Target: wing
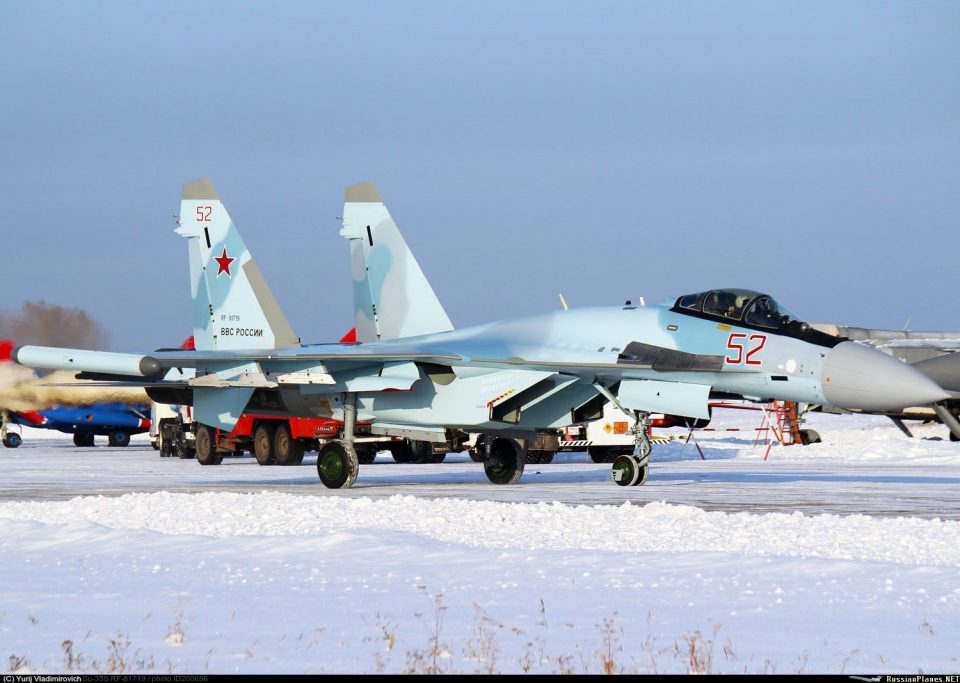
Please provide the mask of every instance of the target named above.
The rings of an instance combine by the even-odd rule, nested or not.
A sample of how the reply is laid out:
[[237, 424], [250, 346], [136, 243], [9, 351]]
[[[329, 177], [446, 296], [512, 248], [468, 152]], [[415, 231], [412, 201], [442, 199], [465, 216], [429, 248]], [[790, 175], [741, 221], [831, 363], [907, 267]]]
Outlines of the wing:
[[[297, 387], [308, 394], [409, 392], [424, 378], [438, 396], [425, 395], [419, 409], [433, 411], [439, 423], [472, 424], [483, 421], [517, 423], [534, 408], [547, 424], [569, 424], [571, 414], [588, 415], [596, 406], [586, 406], [601, 392], [597, 387], [610, 387], [625, 408], [704, 418], [712, 382], [711, 374], [756, 371], [724, 368], [724, 356], [698, 355], [636, 342], [627, 345], [614, 362], [571, 361], [534, 357], [548, 352], [531, 350], [530, 357], [469, 356], [465, 347], [435, 343], [331, 344], [297, 348], [240, 352], [174, 350], [157, 352], [149, 356], [23, 346], [13, 352], [18, 361], [31, 367], [82, 370], [80, 377], [115, 384], [135, 383], [156, 390], [192, 390], [197, 410], [209, 424], [226, 429], [232, 424], [224, 415], [237, 417], [255, 391]], [[384, 400], [400, 409], [404, 397], [386, 396]]]
[[403, 361], [413, 361], [448, 364], [463, 360], [460, 355], [420, 350], [415, 347], [392, 347], [388, 350], [368, 349], [358, 345], [320, 345], [317, 351], [298, 349], [284, 351], [212, 352], [180, 351], [160, 352], [148, 355], [33, 346], [16, 347], [12, 353], [13, 360], [27, 367], [47, 369], [74, 370], [89, 374], [90, 378], [104, 379], [121, 377], [133, 381], [143, 378], [157, 380], [172, 368], [196, 368], [211, 365], [235, 365], [266, 362], [312, 364], [331, 362], [353, 365]]

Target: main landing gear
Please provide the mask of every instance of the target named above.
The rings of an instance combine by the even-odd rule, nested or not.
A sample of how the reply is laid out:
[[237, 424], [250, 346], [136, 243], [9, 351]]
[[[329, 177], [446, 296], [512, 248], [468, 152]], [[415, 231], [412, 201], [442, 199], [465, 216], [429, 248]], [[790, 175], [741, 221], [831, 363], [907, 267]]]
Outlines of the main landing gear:
[[344, 418], [343, 438], [329, 441], [320, 449], [317, 462], [318, 475], [324, 486], [331, 489], [350, 488], [356, 480], [359, 468], [359, 457], [354, 444], [356, 421], [356, 393], [345, 393], [343, 402]]
[[484, 467], [484, 473], [492, 483], [500, 485], [517, 483], [523, 474], [525, 461], [524, 449], [518, 441], [514, 439], [484, 435], [477, 445]]
[[649, 434], [649, 412], [630, 411], [634, 418], [634, 424], [631, 430], [634, 436], [634, 452], [629, 455], [618, 455], [612, 465], [612, 478], [615, 483], [621, 486], [637, 486], [642, 485], [647, 481], [649, 474], [649, 464], [652, 451], [652, 444]]

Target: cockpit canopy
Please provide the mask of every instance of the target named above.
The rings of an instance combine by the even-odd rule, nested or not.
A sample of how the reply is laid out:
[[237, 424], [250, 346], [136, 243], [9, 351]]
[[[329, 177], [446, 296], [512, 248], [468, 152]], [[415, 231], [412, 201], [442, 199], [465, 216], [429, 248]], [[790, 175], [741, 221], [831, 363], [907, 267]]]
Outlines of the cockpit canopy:
[[758, 292], [742, 289], [716, 289], [710, 291], [682, 296], [677, 301], [674, 308], [677, 312], [697, 314], [768, 329], [781, 329], [796, 321], [787, 311], [782, 309], [772, 297]]

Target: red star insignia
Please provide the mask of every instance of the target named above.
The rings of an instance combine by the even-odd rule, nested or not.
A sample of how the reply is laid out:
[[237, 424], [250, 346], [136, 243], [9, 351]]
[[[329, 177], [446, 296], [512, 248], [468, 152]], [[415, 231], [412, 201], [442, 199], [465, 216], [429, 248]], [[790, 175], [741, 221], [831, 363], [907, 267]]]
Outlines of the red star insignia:
[[217, 276], [225, 272], [231, 279], [232, 275], [230, 271], [230, 266], [232, 262], [236, 260], [234, 257], [229, 257], [225, 246], [221, 256], [214, 259], [218, 265], [218, 269]]

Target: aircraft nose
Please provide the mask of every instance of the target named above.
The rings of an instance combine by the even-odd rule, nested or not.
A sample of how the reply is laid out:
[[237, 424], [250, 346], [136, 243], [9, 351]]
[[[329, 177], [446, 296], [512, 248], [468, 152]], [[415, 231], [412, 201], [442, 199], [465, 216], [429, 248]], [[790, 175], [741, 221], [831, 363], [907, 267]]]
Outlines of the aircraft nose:
[[853, 410], [884, 411], [931, 404], [949, 397], [947, 393], [932, 380], [911, 366], [877, 350], [854, 342], [842, 342], [827, 353], [823, 366], [822, 379], [823, 393], [828, 402], [834, 406]]

